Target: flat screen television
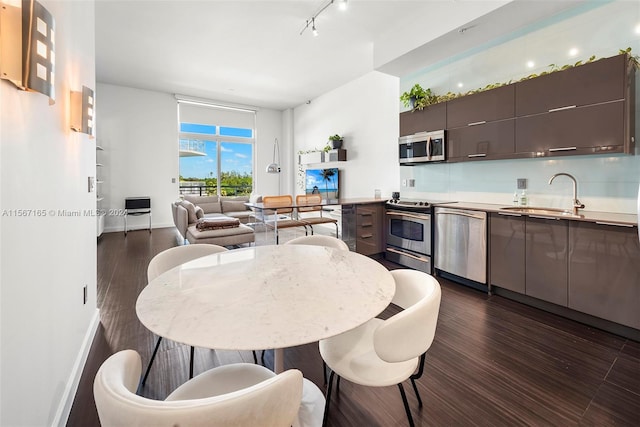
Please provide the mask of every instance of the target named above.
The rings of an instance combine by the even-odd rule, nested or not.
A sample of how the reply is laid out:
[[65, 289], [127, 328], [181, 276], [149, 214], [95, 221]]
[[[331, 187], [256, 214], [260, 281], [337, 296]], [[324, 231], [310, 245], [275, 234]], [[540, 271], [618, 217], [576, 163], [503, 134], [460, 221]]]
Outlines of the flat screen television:
[[305, 194], [320, 194], [324, 200], [339, 199], [339, 172], [338, 168], [328, 168], [326, 169], [307, 169], [305, 173]]

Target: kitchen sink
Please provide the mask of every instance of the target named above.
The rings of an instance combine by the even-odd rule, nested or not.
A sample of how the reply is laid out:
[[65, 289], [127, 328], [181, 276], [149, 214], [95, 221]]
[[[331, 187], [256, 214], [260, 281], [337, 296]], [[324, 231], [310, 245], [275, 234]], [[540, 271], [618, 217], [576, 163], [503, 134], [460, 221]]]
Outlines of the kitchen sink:
[[534, 207], [518, 207], [515, 206], [511, 207], [504, 207], [499, 209], [501, 210], [508, 211], [517, 213], [537, 215], [546, 215], [553, 216], [572, 217], [579, 218], [583, 215], [576, 214], [570, 210], [566, 210], [554, 208]]

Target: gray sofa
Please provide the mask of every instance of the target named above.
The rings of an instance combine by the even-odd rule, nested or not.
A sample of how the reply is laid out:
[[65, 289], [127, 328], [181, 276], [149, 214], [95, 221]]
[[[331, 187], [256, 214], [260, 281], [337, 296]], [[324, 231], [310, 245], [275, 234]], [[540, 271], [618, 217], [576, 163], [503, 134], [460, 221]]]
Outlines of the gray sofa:
[[[262, 201], [260, 196], [243, 197], [197, 196], [184, 195], [184, 200], [191, 203], [185, 203], [181, 200], [172, 203], [172, 212], [175, 225], [185, 241], [192, 243], [208, 243], [223, 246], [237, 245], [254, 242], [255, 238], [253, 229], [245, 224], [252, 221], [254, 213], [243, 204], [250, 201], [257, 202]], [[221, 217], [219, 218], [230, 217], [239, 219], [241, 223], [239, 227], [200, 231], [196, 227], [196, 220], [202, 217], [211, 218]]]

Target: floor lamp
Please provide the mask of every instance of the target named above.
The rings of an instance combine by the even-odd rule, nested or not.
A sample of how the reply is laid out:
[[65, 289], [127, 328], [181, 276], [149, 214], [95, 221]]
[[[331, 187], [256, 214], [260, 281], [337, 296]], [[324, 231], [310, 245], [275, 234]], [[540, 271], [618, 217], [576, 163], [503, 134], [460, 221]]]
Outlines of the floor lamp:
[[274, 143], [273, 154], [273, 158], [272, 163], [267, 166], [266, 171], [268, 173], [274, 174], [278, 174], [278, 195], [280, 195], [280, 177], [281, 169], [279, 165], [279, 147], [278, 140], [279, 139], [275, 138]]

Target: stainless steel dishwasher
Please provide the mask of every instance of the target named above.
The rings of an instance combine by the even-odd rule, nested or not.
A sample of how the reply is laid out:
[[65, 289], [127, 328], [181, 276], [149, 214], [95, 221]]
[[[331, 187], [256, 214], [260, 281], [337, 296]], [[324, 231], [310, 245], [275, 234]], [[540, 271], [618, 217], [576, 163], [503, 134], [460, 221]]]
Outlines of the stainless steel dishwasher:
[[487, 216], [486, 212], [435, 207], [434, 265], [437, 270], [448, 273], [486, 285], [487, 281]]

